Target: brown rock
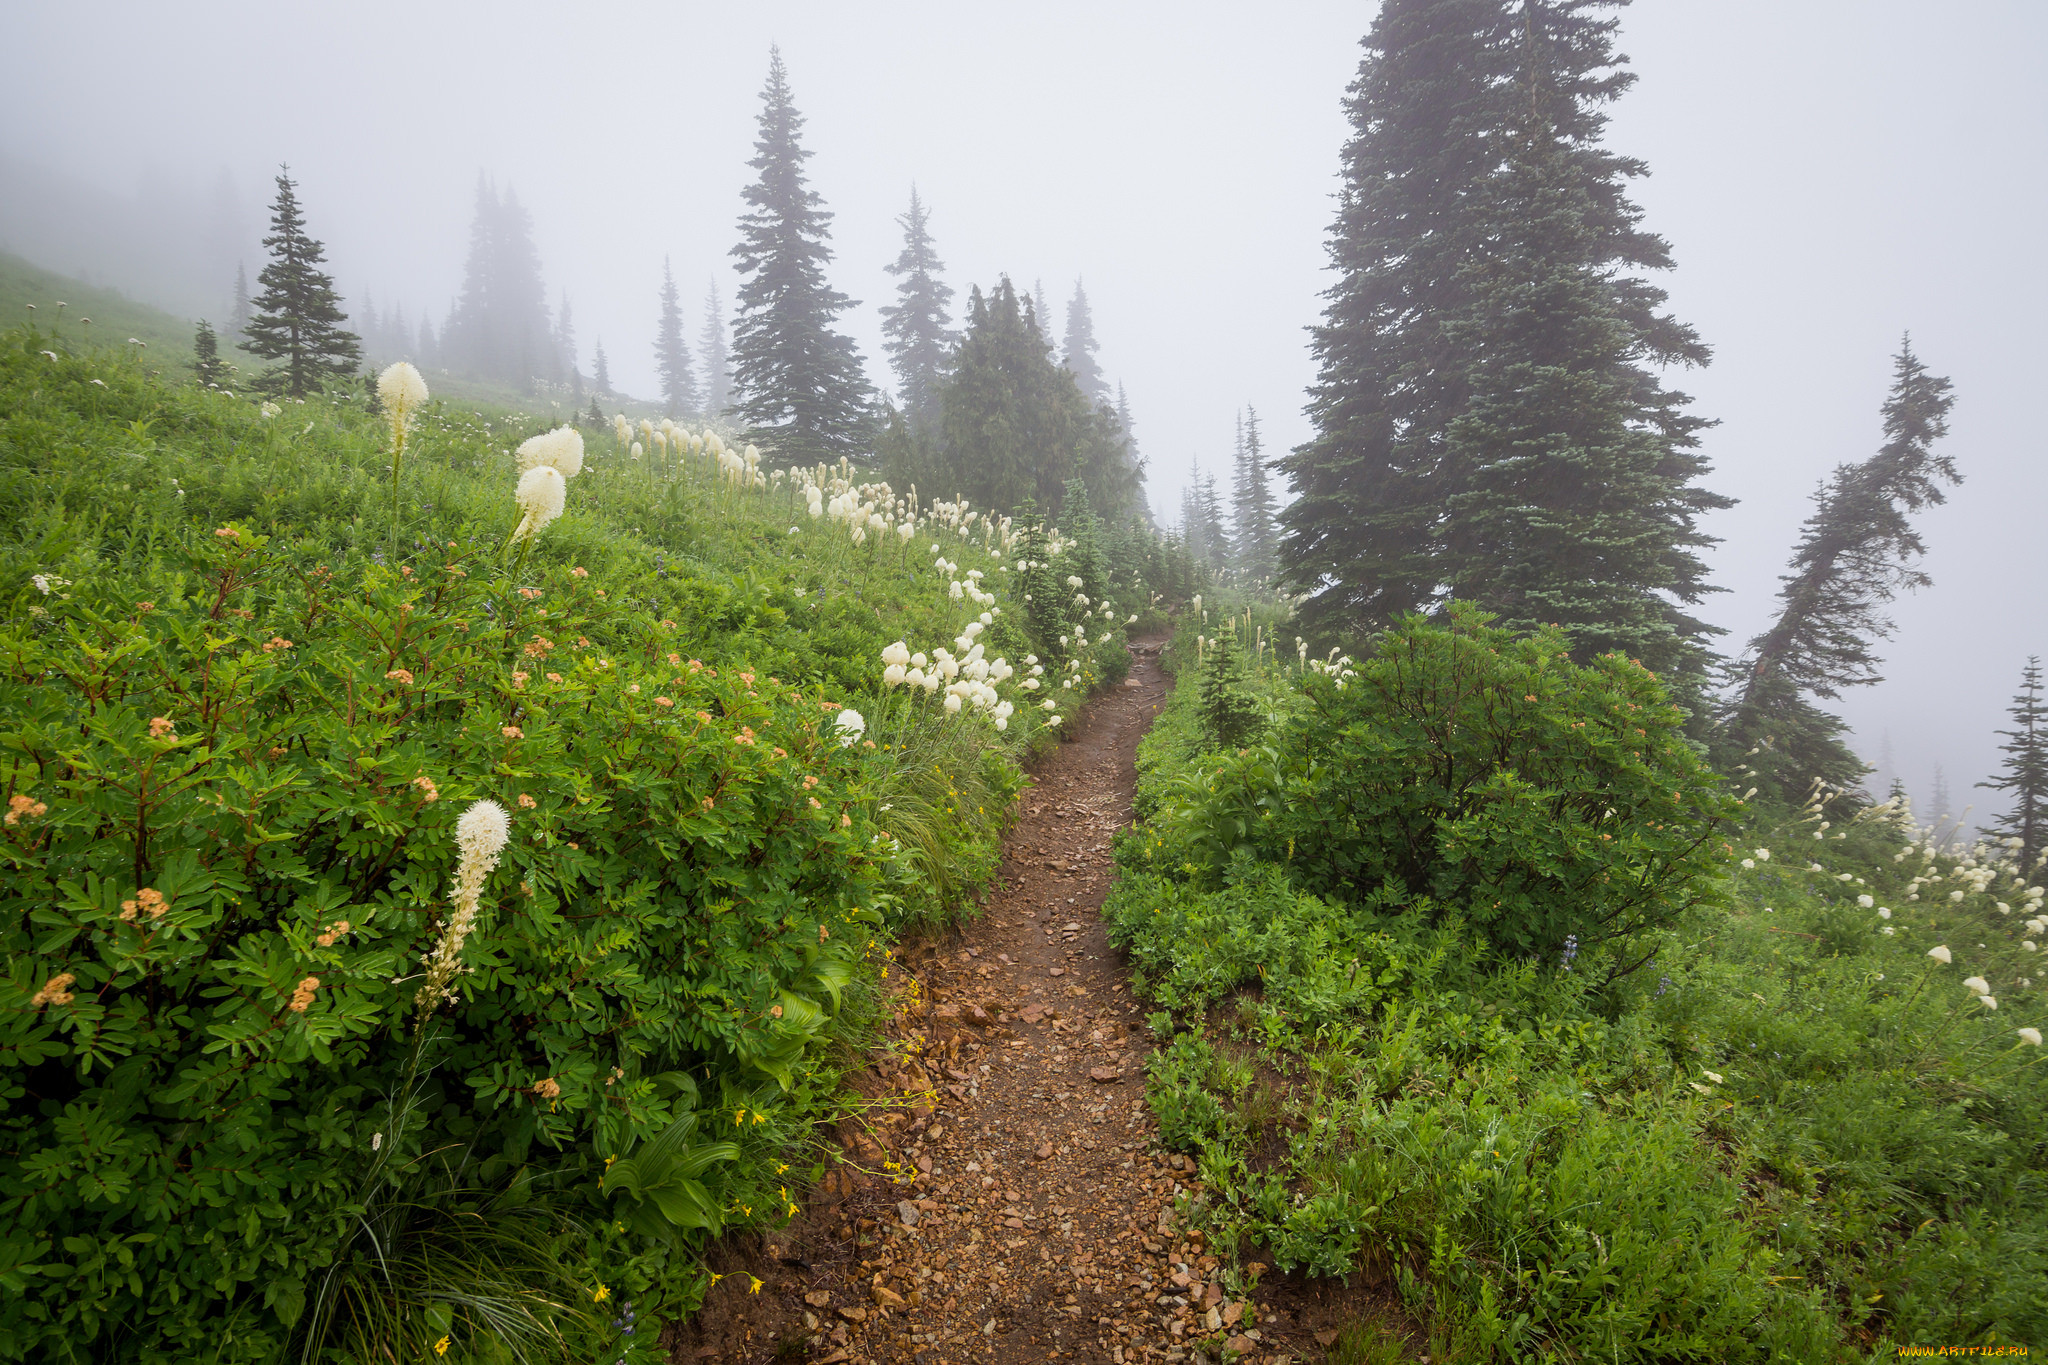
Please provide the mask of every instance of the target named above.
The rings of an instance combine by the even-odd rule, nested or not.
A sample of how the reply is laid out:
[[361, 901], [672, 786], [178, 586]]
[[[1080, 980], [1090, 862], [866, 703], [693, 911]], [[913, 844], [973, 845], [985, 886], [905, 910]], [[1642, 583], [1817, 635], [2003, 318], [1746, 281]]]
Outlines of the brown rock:
[[1333, 1329], [1315, 1332], [1314, 1336], [1317, 1342], [1326, 1349], [1334, 1344], [1340, 1335], [1338, 1330]]
[[[868, 1315], [867, 1310], [853, 1306], [842, 1306], [836, 1310], [839, 1316], [848, 1321], [856, 1323], [864, 1323]], [[1334, 1341], [1334, 1333], [1331, 1337]]]
[[1205, 1308], [1214, 1308], [1221, 1302], [1223, 1295], [1221, 1287], [1214, 1283], [1210, 1283], [1204, 1289], [1201, 1302]]
[[1053, 1144], [1049, 1142], [1043, 1142], [1036, 1150], [1036, 1155], [1041, 1161], [1053, 1157], [1054, 1151]]
[[1099, 1066], [1091, 1069], [1089, 1078], [1099, 1083], [1107, 1084], [1120, 1082], [1123, 1073], [1115, 1067], [1103, 1067]]
[[1226, 1326], [1235, 1327], [1241, 1319], [1245, 1310], [1245, 1304], [1241, 1302], [1231, 1302], [1223, 1308], [1223, 1321]]
[[902, 1296], [884, 1286], [877, 1285], [872, 1289], [878, 1308], [894, 1308], [903, 1306], [905, 1301]]
[[1053, 967], [1048, 970], [1048, 975], [1052, 977], [1059, 977], [1065, 974], [1065, 969], [1061, 967]]
[[831, 1297], [829, 1291], [820, 1290], [806, 1293], [804, 1297], [806, 1303], [813, 1307], [821, 1308], [829, 1306]]
[[1256, 1349], [1256, 1344], [1249, 1337], [1238, 1335], [1229, 1339], [1226, 1343], [1227, 1349], [1239, 1353], [1248, 1353]]

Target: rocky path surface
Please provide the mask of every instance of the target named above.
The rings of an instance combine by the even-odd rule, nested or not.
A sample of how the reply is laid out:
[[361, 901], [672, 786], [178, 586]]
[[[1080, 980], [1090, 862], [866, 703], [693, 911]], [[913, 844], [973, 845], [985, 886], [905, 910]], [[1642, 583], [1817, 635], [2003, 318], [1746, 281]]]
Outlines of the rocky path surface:
[[1316, 1359], [1362, 1304], [1344, 1291], [1279, 1281], [1255, 1264], [1233, 1273], [1176, 1222], [1174, 1199], [1195, 1186], [1191, 1164], [1161, 1150], [1143, 1095], [1149, 1035], [1097, 915], [1113, 876], [1110, 836], [1132, 820], [1135, 747], [1166, 698], [1155, 649], [1141, 649], [1129, 682], [1088, 706], [1074, 735], [1037, 767], [983, 917], [942, 938], [909, 948], [899, 962], [893, 1043], [863, 1080], [876, 1106], [840, 1134], [847, 1161], [829, 1174], [800, 1219], [767, 1244], [725, 1247], [704, 1313], [671, 1337], [672, 1360], [809, 1361], [822, 1365], [1049, 1361], [1244, 1361], [1272, 1365]]

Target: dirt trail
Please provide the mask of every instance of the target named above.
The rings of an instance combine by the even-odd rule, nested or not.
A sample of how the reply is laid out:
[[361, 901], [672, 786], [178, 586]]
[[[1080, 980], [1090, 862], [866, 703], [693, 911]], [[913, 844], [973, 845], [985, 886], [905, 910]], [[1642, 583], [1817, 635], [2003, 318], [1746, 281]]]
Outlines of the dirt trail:
[[1141, 646], [1130, 680], [1088, 706], [1071, 737], [1037, 767], [982, 918], [904, 953], [895, 1050], [862, 1079], [876, 1099], [893, 1098], [841, 1133], [849, 1164], [828, 1175], [802, 1217], [765, 1245], [723, 1247], [717, 1268], [726, 1272], [699, 1317], [672, 1337], [672, 1360], [809, 1361], [824, 1365], [1047, 1361], [1220, 1361], [1225, 1343], [1244, 1362], [1311, 1361], [1361, 1306], [1355, 1294], [1268, 1278], [1236, 1297], [1225, 1292], [1217, 1261], [1178, 1228], [1171, 1207], [1194, 1174], [1160, 1149], [1142, 1089], [1150, 1039], [1097, 915], [1113, 876], [1110, 835], [1131, 821], [1136, 746], [1167, 696], [1155, 646]]

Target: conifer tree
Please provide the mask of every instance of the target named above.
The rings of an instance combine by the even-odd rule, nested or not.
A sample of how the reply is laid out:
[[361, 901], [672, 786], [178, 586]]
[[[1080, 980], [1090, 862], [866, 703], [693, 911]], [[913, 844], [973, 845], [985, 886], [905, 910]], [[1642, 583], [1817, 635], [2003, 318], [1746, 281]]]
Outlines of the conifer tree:
[[281, 167], [276, 180], [277, 194], [272, 207], [272, 232], [262, 240], [272, 257], [257, 278], [262, 291], [253, 301], [254, 312], [247, 328], [246, 349], [261, 357], [284, 362], [257, 380], [261, 390], [299, 398], [318, 389], [326, 379], [352, 373], [360, 359], [360, 338], [340, 325], [346, 320], [331, 277], [317, 268], [325, 261], [323, 243], [309, 236], [287, 167]]
[[1199, 510], [1203, 525], [1203, 540], [1208, 563], [1212, 571], [1219, 573], [1229, 566], [1233, 548], [1225, 522], [1215, 474], [1211, 472], [1204, 476], [1199, 495]]
[[576, 376], [578, 369], [575, 331], [569, 297], [565, 289], [561, 294], [555, 317], [555, 344], [563, 364], [572, 376]]
[[885, 346], [898, 379], [898, 394], [904, 415], [913, 429], [934, 430], [941, 418], [938, 394], [955, 340], [950, 328], [949, 302], [954, 291], [939, 277], [945, 268], [937, 256], [928, 228], [929, 214], [913, 184], [909, 210], [897, 220], [904, 230], [904, 248], [886, 270], [901, 279], [897, 287], [899, 302], [881, 309]]
[[1239, 420], [1233, 484], [1233, 499], [1235, 518], [1235, 540], [1238, 565], [1248, 576], [1260, 581], [1270, 580], [1275, 570], [1275, 543], [1273, 499], [1263, 451], [1263, 440], [1256, 411], [1248, 405]]
[[1642, 230], [1623, 183], [1645, 169], [1601, 147], [1606, 106], [1633, 81], [1611, 49], [1614, 24], [1575, 0], [1386, 0], [1346, 104], [1353, 124], [1330, 255], [1339, 274], [1313, 345], [1321, 367], [1310, 408], [1317, 435], [1283, 462], [1299, 496], [1281, 514], [1285, 576], [1311, 594], [1302, 614], [1311, 628], [1362, 632], [1462, 595], [1520, 625], [1554, 621], [1571, 628], [1580, 655], [1621, 648], [1654, 669], [1697, 673], [1709, 628], [1685, 611], [1705, 590], [1697, 515], [1726, 501], [1697, 488], [1696, 419], [1656, 376], [1659, 366], [1704, 363], [1708, 355], [1691, 331], [1659, 312], [1664, 296], [1636, 272], [1669, 267], [1667, 244]]
[[[1098, 513], [1117, 520], [1131, 513], [1138, 494], [1138, 473], [1112, 415], [1085, 402], [1070, 373], [1054, 365], [1028, 306], [1006, 276], [986, 297], [978, 287], [971, 291], [964, 329], [951, 375], [940, 392], [944, 479], [938, 486], [951, 488], [978, 504], [1012, 512], [1027, 500], [1057, 515], [1061, 511], [1068, 479], [1081, 478]], [[891, 461], [902, 468], [909, 457], [907, 449], [891, 444]]]
[[593, 367], [593, 384], [596, 395], [610, 398], [613, 394], [610, 379], [607, 359], [600, 337], [595, 343]]
[[677, 419], [697, 409], [698, 393], [690, 350], [683, 338], [683, 324], [678, 292], [667, 258], [664, 259], [664, 281], [660, 294], [660, 315], [654, 352], [665, 416]]
[[1893, 384], [1883, 408], [1884, 445], [1862, 464], [1840, 466], [1818, 492], [1779, 592], [1780, 612], [1770, 628], [1753, 639], [1739, 673], [1740, 685], [1724, 720], [1721, 750], [1741, 753], [1760, 746], [1767, 760], [1753, 765], [1790, 795], [1816, 776], [1849, 788], [1863, 775], [1863, 765], [1841, 740], [1844, 724], [1813, 706], [1811, 698], [1836, 699], [1843, 689], [1881, 682], [1875, 649], [1894, 629], [1884, 609], [1899, 591], [1929, 586], [1931, 579], [1915, 565], [1925, 546], [1909, 514], [1945, 501], [1942, 485], [1961, 483], [1953, 458], [1936, 452], [1954, 400], [1949, 381], [1928, 373], [1906, 340], [1895, 358]]
[[733, 355], [739, 413], [787, 460], [802, 463], [861, 457], [868, 451], [872, 424], [870, 393], [859, 353], [850, 338], [834, 330], [834, 322], [853, 302], [826, 283], [823, 270], [833, 256], [827, 244], [831, 215], [807, 183], [802, 166], [811, 154], [798, 141], [804, 120], [795, 108], [779, 49], [773, 49], [751, 167], [758, 177], [742, 194], [750, 209], [740, 218], [741, 241], [732, 251], [746, 279], [739, 292]]
[[501, 190], [480, 174], [462, 291], [443, 328], [444, 364], [459, 373], [530, 392], [536, 382], [560, 382], [567, 372], [545, 301], [545, 289], [530, 216], [509, 186]]
[[1033, 320], [1049, 355], [1053, 355], [1052, 324], [1053, 316], [1042, 280], [1034, 280], [1033, 291], [1028, 302], [1030, 316]]
[[731, 401], [730, 361], [722, 307], [715, 280], [707, 286], [704, 308], [704, 320], [700, 338], [700, 357], [704, 373], [704, 415], [715, 419], [727, 409]]
[[423, 317], [420, 324], [417, 348], [418, 364], [423, 368], [432, 365], [439, 366], [442, 357], [439, 342], [430, 319]]
[[2008, 710], [2015, 728], [1996, 732], [2008, 741], [1999, 747], [2006, 757], [2000, 776], [1976, 785], [2009, 793], [2015, 805], [1988, 828], [1990, 834], [2019, 841], [2018, 862], [2024, 876], [2031, 878], [2048, 847], [2048, 704], [2044, 704], [2042, 667], [2038, 656], [2030, 657], [2023, 670], [2021, 687]]
[[216, 334], [204, 318], [198, 322], [195, 338], [195, 366], [198, 382], [206, 386], [226, 385], [230, 372], [228, 364], [220, 359]]
[[1077, 279], [1074, 294], [1068, 305], [1063, 346], [1063, 364], [1074, 376], [1077, 385], [1091, 406], [1107, 402], [1108, 386], [1095, 354], [1099, 347], [1094, 332], [1090, 307], [1082, 282]]
[[238, 261], [237, 265], [229, 334], [230, 344], [241, 344], [252, 316], [251, 303], [244, 263]]

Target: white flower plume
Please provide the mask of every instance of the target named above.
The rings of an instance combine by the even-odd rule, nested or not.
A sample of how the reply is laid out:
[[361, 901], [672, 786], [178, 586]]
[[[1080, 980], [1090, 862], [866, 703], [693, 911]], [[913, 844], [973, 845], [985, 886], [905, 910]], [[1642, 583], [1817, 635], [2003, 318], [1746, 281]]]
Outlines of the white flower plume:
[[536, 465], [520, 477], [515, 494], [515, 501], [522, 515], [513, 535], [514, 541], [530, 541], [547, 525], [562, 514], [566, 500], [566, 482], [561, 472], [552, 465]]
[[564, 427], [530, 438], [519, 446], [516, 454], [517, 466], [522, 473], [544, 465], [556, 468], [565, 479], [576, 477], [582, 468], [584, 460], [584, 443], [581, 434], [571, 426]]

